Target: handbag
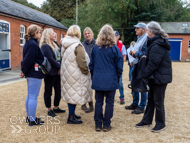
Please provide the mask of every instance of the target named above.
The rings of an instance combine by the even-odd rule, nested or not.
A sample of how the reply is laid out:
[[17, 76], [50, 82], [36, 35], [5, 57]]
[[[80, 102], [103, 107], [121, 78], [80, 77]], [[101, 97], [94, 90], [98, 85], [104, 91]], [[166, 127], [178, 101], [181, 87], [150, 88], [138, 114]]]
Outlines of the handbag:
[[40, 66], [39, 64], [39, 67], [41, 70], [43, 74], [48, 74], [49, 73], [51, 69], [51, 65], [47, 58], [45, 57], [44, 56], [44, 60]]

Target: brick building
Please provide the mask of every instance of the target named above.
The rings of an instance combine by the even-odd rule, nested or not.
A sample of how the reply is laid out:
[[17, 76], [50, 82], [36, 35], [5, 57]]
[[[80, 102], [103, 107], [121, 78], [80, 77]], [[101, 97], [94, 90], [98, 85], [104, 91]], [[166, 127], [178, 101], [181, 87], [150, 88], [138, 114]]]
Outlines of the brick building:
[[29, 25], [34, 24], [38, 25], [44, 29], [48, 28], [52, 28], [56, 34], [56, 40], [59, 44], [60, 39], [64, 37], [66, 33], [67, 29], [67, 27], [66, 27], [57, 21], [47, 14], [41, 12], [22, 5], [17, 3], [10, 0], [1, 0], [0, 9], [0, 71], [7, 70], [11, 69], [12, 70], [20, 69], [20, 63], [22, 59], [22, 54], [24, 43], [25, 43], [24, 36]]
[[167, 32], [169, 36], [169, 40], [171, 45], [171, 51], [170, 56], [171, 54], [171, 59], [174, 61], [190, 61], [190, 22], [160, 22], [161, 27]]

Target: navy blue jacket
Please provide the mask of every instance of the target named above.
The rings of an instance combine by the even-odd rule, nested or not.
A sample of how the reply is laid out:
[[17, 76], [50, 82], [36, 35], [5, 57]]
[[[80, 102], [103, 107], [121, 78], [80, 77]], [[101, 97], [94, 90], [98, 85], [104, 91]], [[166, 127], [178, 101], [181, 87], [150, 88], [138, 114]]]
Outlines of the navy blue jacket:
[[145, 70], [143, 74], [143, 78], [147, 79], [151, 77], [152, 78], [154, 78], [154, 83], [157, 84], [166, 84], [171, 82], [172, 80], [172, 70], [170, 54], [170, 44], [168, 40], [166, 39], [161, 38], [159, 35], [157, 35], [152, 38], [148, 40], [147, 45], [147, 54], [146, 52], [147, 60], [147, 64]]
[[40, 79], [44, 78], [43, 72], [42, 74], [40, 67], [39, 69], [38, 67], [38, 72], [37, 70], [36, 72], [34, 67], [35, 63], [38, 63], [40, 65], [41, 65], [44, 59], [44, 57], [38, 45], [37, 40], [38, 39], [34, 39], [32, 38], [26, 42], [23, 49], [23, 61], [21, 63], [21, 70], [25, 75], [26, 78], [36, 78]]
[[106, 49], [104, 45], [100, 50], [99, 46], [95, 45], [93, 49], [91, 54], [91, 58], [90, 62], [89, 67], [91, 73], [92, 79], [92, 89], [103, 91], [107, 91], [114, 90], [118, 89], [119, 85], [119, 78], [121, 77], [123, 70], [123, 58], [120, 51], [119, 52], [119, 48], [116, 46], [109, 47]]
[[52, 49], [48, 44], [43, 44], [41, 48], [42, 51], [45, 57], [47, 58], [51, 65], [51, 69], [49, 73], [47, 74], [50, 75], [58, 75], [58, 72], [60, 68], [60, 62], [59, 64], [56, 60], [55, 54]]

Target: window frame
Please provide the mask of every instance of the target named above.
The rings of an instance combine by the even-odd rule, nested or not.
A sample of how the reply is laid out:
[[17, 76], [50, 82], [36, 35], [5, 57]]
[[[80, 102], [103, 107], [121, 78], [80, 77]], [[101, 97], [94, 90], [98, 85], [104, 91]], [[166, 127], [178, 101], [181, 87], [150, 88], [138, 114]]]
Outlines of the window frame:
[[188, 52], [190, 52], [190, 40], [188, 40]]
[[[26, 29], [24, 25], [20, 25], [20, 46], [24, 46], [25, 42], [24, 36], [26, 31]], [[23, 28], [23, 31], [21, 31], [21, 28]], [[21, 37], [21, 34], [23, 34], [23, 37]], [[23, 40], [23, 43], [21, 43], [21, 40]]]

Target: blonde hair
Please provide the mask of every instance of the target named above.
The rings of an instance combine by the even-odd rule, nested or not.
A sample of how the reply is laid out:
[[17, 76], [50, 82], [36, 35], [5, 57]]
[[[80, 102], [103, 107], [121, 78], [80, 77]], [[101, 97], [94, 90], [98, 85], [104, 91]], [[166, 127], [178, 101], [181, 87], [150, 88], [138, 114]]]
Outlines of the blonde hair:
[[70, 26], [67, 32], [67, 35], [73, 37], [77, 37], [80, 41], [81, 37], [81, 31], [79, 26], [77, 25], [73, 25], [71, 26]]
[[96, 42], [97, 45], [101, 47], [100, 48], [103, 46], [106, 46], [106, 48], [109, 47], [113, 47], [111, 46], [116, 45], [116, 39], [112, 26], [108, 24], [105, 24], [101, 29], [98, 35]]
[[44, 30], [42, 34], [42, 36], [40, 42], [40, 47], [44, 44], [48, 44], [52, 49], [53, 51], [55, 48], [59, 48], [57, 46], [53, 41], [53, 44], [50, 40], [50, 36], [53, 30], [52, 28], [48, 28]]
[[34, 38], [36, 32], [43, 30], [41, 29], [42, 28], [36, 25], [33, 24], [31, 25], [27, 28], [27, 35], [26, 33], [24, 37], [26, 41], [31, 40], [29, 39]]
[[92, 40], [94, 38], [94, 34], [91, 28], [90, 27], [86, 27], [83, 32], [83, 34], [84, 36], [86, 31], [87, 31], [92, 34]]
[[130, 47], [132, 44], [133, 48], [134, 46], [136, 43], [137, 42], [133, 41], [130, 43]]

